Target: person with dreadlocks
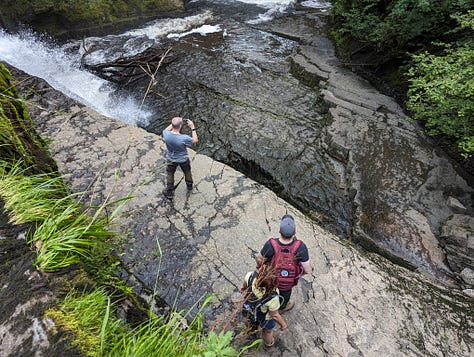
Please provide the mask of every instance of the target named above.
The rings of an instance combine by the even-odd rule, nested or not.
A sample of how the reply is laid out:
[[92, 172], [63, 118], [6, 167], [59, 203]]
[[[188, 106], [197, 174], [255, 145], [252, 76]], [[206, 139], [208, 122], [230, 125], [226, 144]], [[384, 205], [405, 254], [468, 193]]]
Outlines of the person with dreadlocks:
[[274, 270], [271, 266], [263, 265], [258, 271], [248, 272], [245, 277], [241, 290], [241, 293], [245, 294], [243, 309], [243, 313], [247, 318], [251, 324], [255, 328], [261, 327], [262, 331], [262, 339], [266, 347], [272, 347], [275, 341], [273, 330], [278, 322], [281, 331], [286, 330], [288, 326], [282, 317], [279, 312], [280, 304], [280, 298], [278, 288], [278, 280]]

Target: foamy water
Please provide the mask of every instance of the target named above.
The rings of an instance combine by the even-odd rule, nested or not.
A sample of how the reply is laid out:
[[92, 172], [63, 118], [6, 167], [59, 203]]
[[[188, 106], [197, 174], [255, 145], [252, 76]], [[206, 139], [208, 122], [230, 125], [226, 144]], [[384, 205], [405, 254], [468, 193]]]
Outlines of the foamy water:
[[66, 53], [62, 48], [52, 46], [42, 41], [32, 34], [26, 33], [19, 35], [10, 35], [0, 30], [0, 59], [21, 70], [33, 76], [39, 77], [45, 80], [54, 88], [107, 116], [132, 125], [139, 121], [146, 122], [151, 114], [146, 111], [140, 111], [138, 102], [131, 97], [115, 98], [114, 94], [116, 89], [106, 81], [86, 71], [80, 69], [79, 56]]
[[313, 0], [309, 0], [307, 1], [303, 1], [299, 4], [302, 6], [311, 8], [324, 9], [328, 9], [332, 6], [330, 2], [324, 1]]
[[238, 0], [244, 3], [257, 5], [267, 10], [263, 13], [259, 14], [257, 18], [246, 21], [251, 24], [256, 24], [268, 21], [272, 19], [276, 16], [285, 12], [290, 7], [296, 3], [296, 1], [292, 0], [277, 1], [267, 0], [259, 0], [261, 1], [253, 0]]
[[[204, 36], [209, 33], [222, 32], [226, 35], [226, 29], [220, 24], [214, 22], [213, 15], [209, 10], [201, 13], [181, 18], [163, 19], [151, 22], [142, 28], [129, 31], [110, 37], [123, 38], [114, 46], [107, 47], [103, 46], [87, 55], [87, 51], [82, 46], [78, 46], [73, 42], [62, 47], [53, 46], [32, 34], [28, 33], [11, 35], [0, 30], [0, 59], [29, 74], [44, 79], [54, 88], [107, 116], [131, 125], [143, 124], [147, 126], [152, 113], [145, 108], [141, 108], [140, 101], [129, 95], [118, 96], [114, 85], [81, 68], [80, 63], [82, 58], [90, 64], [100, 63], [106, 60], [110, 61], [121, 56], [130, 56], [139, 53], [165, 37], [178, 39], [183, 36], [195, 33]], [[242, 0], [241, 3], [257, 5], [262, 8], [262, 13], [256, 18], [248, 22], [260, 22], [268, 20], [292, 6], [296, 2], [289, 0], [282, 1], [262, 0], [258, 1], [248, 0]], [[87, 49], [92, 48], [94, 44], [107, 42], [107, 38], [90, 37], [84, 40]], [[232, 5], [233, 1], [228, 0], [217, 0], [213, 2]], [[236, 50], [245, 52], [238, 43], [232, 43], [232, 47]], [[253, 50], [251, 47], [248, 51], [250, 56]], [[70, 50], [76, 48], [75, 52]]]
[[195, 28], [200, 27], [207, 22], [212, 21], [213, 17], [211, 11], [206, 11], [200, 14], [180, 18], [170, 19], [161, 19], [150, 23], [142, 28], [124, 32], [121, 36], [139, 36], [144, 35], [151, 39], [159, 40], [161, 38], [174, 34], [186, 33]]

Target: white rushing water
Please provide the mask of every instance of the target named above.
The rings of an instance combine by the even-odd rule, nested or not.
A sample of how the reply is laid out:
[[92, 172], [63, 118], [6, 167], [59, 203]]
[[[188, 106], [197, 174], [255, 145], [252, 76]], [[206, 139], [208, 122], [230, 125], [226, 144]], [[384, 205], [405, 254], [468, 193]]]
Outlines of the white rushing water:
[[[131, 125], [141, 124], [146, 125], [152, 115], [151, 111], [140, 107], [140, 101], [129, 95], [117, 95], [116, 88], [111, 83], [88, 72], [80, 66], [81, 58], [85, 53], [84, 49], [71, 43], [61, 47], [52, 45], [31, 33], [9, 34], [0, 29], [0, 59], [21, 70], [31, 75], [44, 79], [54, 88], [107, 116]], [[129, 56], [140, 52], [155, 42], [159, 42], [161, 38], [167, 37], [178, 40], [184, 35], [196, 33], [204, 36], [208, 33], [221, 32], [225, 33], [220, 24], [211, 24], [213, 15], [209, 10], [202, 13], [182, 18], [162, 19], [150, 23], [142, 28], [129, 31], [115, 37], [123, 37], [123, 42], [120, 48], [112, 48], [95, 51], [84, 58], [89, 63], [99, 63], [105, 59], [111, 60], [114, 56]], [[255, 19], [248, 22], [261, 22], [272, 18], [277, 13], [283, 11], [296, 2], [289, 0], [280, 1], [268, 0], [253, 1], [249, 0], [242, 0], [241, 3], [256, 5], [262, 8], [262, 13]], [[92, 37], [84, 40], [85, 45], [105, 41], [101, 38]], [[232, 5], [232, 0], [216, 0], [212, 2]], [[71, 51], [73, 47], [81, 49]]]
[[0, 59], [29, 74], [44, 79], [54, 88], [107, 116], [114, 118], [129, 124], [133, 124], [138, 120], [146, 121], [149, 113], [139, 110], [139, 104], [131, 97], [120, 98], [120, 106], [117, 99], [113, 95], [115, 88], [106, 81], [80, 68], [79, 56], [67, 53], [64, 49], [50, 45], [30, 33], [23, 33], [19, 35], [11, 35], [0, 30]]

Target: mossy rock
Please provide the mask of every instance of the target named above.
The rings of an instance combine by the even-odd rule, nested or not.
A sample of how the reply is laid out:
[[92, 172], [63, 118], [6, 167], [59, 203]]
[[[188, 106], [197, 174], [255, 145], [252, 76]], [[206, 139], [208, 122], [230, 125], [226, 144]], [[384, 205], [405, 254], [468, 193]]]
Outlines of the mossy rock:
[[93, 1], [83, 0], [76, 1], [58, 0], [5, 0], [0, 11], [0, 25], [12, 31], [16, 31], [21, 26], [27, 26], [37, 32], [49, 34], [59, 39], [76, 38], [83, 36], [97, 35], [119, 31], [157, 17], [181, 12], [185, 9], [183, 0], [97, 0]]
[[57, 171], [56, 164], [47, 151], [45, 142], [36, 132], [32, 121], [24, 104], [19, 98], [10, 73], [4, 64], [0, 63], [0, 155], [3, 164], [16, 164], [20, 159], [27, 172], [34, 173], [39, 173]]

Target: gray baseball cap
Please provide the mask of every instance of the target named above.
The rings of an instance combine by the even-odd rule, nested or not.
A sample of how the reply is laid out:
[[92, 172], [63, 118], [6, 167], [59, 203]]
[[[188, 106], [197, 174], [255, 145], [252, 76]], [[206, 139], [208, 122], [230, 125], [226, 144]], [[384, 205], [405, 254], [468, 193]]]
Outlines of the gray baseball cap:
[[287, 214], [286, 214], [282, 217], [280, 225], [280, 232], [283, 237], [287, 238], [291, 238], [295, 233], [296, 228], [294, 219], [291, 215]]

